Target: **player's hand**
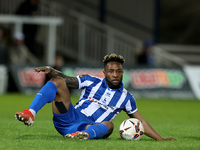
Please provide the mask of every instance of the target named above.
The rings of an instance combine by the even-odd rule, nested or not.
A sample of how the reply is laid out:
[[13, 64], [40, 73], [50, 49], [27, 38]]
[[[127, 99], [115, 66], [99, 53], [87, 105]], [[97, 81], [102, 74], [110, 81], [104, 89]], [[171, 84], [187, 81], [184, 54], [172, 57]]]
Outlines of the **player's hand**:
[[46, 66], [42, 66], [44, 67], [38, 67], [34, 69], [34, 72], [38, 73], [41, 72], [46, 72], [44, 73], [49, 74], [51, 72], [52, 68], [53, 67]]
[[34, 72], [39, 73], [40, 72], [44, 72], [51, 78], [59, 77], [62, 78], [66, 78], [66, 76], [61, 72], [49, 66], [44, 66], [42, 67], [38, 67], [34, 69]]

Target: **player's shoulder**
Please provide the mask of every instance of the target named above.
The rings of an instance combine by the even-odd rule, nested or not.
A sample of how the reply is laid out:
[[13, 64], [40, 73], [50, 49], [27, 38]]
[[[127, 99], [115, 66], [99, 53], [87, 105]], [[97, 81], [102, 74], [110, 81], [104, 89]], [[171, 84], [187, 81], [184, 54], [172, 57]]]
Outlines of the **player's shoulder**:
[[129, 98], [133, 98], [134, 99], [133, 95], [125, 88], [123, 88], [123, 93], [129, 97]]
[[126, 95], [130, 96], [130, 94], [127, 89], [123, 88], [123, 93]]
[[88, 74], [82, 74], [84, 75], [79, 75], [80, 79], [88, 80], [92, 81], [99, 80], [97, 81], [102, 81], [104, 79], [102, 78]]

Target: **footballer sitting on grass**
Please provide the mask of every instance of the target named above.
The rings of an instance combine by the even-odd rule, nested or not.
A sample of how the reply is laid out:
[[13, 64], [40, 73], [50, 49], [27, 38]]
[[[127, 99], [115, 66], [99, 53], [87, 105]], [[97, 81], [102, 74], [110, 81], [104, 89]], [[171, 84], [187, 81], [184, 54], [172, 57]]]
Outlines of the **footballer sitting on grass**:
[[[48, 103], [52, 103], [53, 115], [53, 122], [56, 129], [60, 134], [67, 138], [78, 139], [97, 139], [106, 138], [113, 132], [114, 126], [111, 121], [117, 116], [122, 109], [127, 113], [130, 118], [135, 118], [139, 119], [142, 123], [144, 127], [144, 134], [154, 139], [159, 141], [166, 140], [177, 140], [173, 138], [164, 138], [159, 135], [141, 115], [137, 109], [136, 102], [134, 98], [123, 86], [122, 80], [123, 74], [123, 64], [125, 60], [122, 56], [114, 54], [105, 56], [103, 61], [104, 65], [104, 68], [103, 72], [106, 78], [100, 78], [89, 75], [82, 75], [74, 77], [67, 76], [60, 72], [50, 67], [39, 67], [34, 69], [35, 73], [44, 72], [50, 76], [51, 78], [41, 89], [37, 94], [33, 100], [29, 108], [21, 112], [15, 113], [15, 117], [20, 121], [24, 122], [25, 125], [30, 126], [34, 125], [34, 119], [37, 113], [44, 105]], [[70, 93], [67, 87], [79, 89], [83, 89], [79, 100], [75, 106], [72, 105], [70, 97]]]

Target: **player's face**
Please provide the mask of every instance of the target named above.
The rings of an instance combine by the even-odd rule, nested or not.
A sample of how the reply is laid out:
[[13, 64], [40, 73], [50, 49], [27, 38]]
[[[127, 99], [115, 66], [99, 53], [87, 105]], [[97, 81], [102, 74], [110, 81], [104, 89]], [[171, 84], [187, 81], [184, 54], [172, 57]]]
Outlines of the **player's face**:
[[104, 69], [103, 73], [104, 73], [108, 86], [112, 89], [115, 88], [119, 88], [121, 84], [123, 76], [123, 68], [121, 63], [117, 62], [108, 62]]

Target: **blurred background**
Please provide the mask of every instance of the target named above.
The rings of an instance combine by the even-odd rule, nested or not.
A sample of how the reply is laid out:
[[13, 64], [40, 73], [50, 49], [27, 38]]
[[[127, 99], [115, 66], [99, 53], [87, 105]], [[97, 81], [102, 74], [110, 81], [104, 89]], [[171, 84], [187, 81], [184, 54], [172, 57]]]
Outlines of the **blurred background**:
[[[200, 87], [200, 39], [199, 35], [200, 31], [199, 27], [200, 23], [200, 1], [196, 0], [139, 0], [58, 0], [0, 0], [0, 64], [2, 93], [16, 91], [24, 92], [24, 88], [30, 87], [27, 93], [31, 93], [31, 89], [37, 89], [44, 83], [37, 78], [45, 79], [44, 75], [40, 77], [35, 77], [30, 73], [31, 67], [43, 65], [49, 65], [73, 75], [84, 72], [76, 69], [81, 67], [92, 68], [102, 68], [102, 60], [104, 55], [114, 53], [122, 55], [126, 60], [125, 67], [127, 70], [125, 82], [132, 82], [126, 87], [134, 90], [140, 96], [148, 95], [154, 91], [158, 94], [158, 89], [163, 88], [164, 96], [168, 95], [167, 90], [176, 91], [176, 96], [193, 98], [200, 97], [196, 92], [199, 93]], [[96, 73], [95, 70], [88, 70], [92, 73]], [[138, 74], [138, 70], [142, 71], [142, 75]], [[190, 73], [195, 71], [195, 77]]]

